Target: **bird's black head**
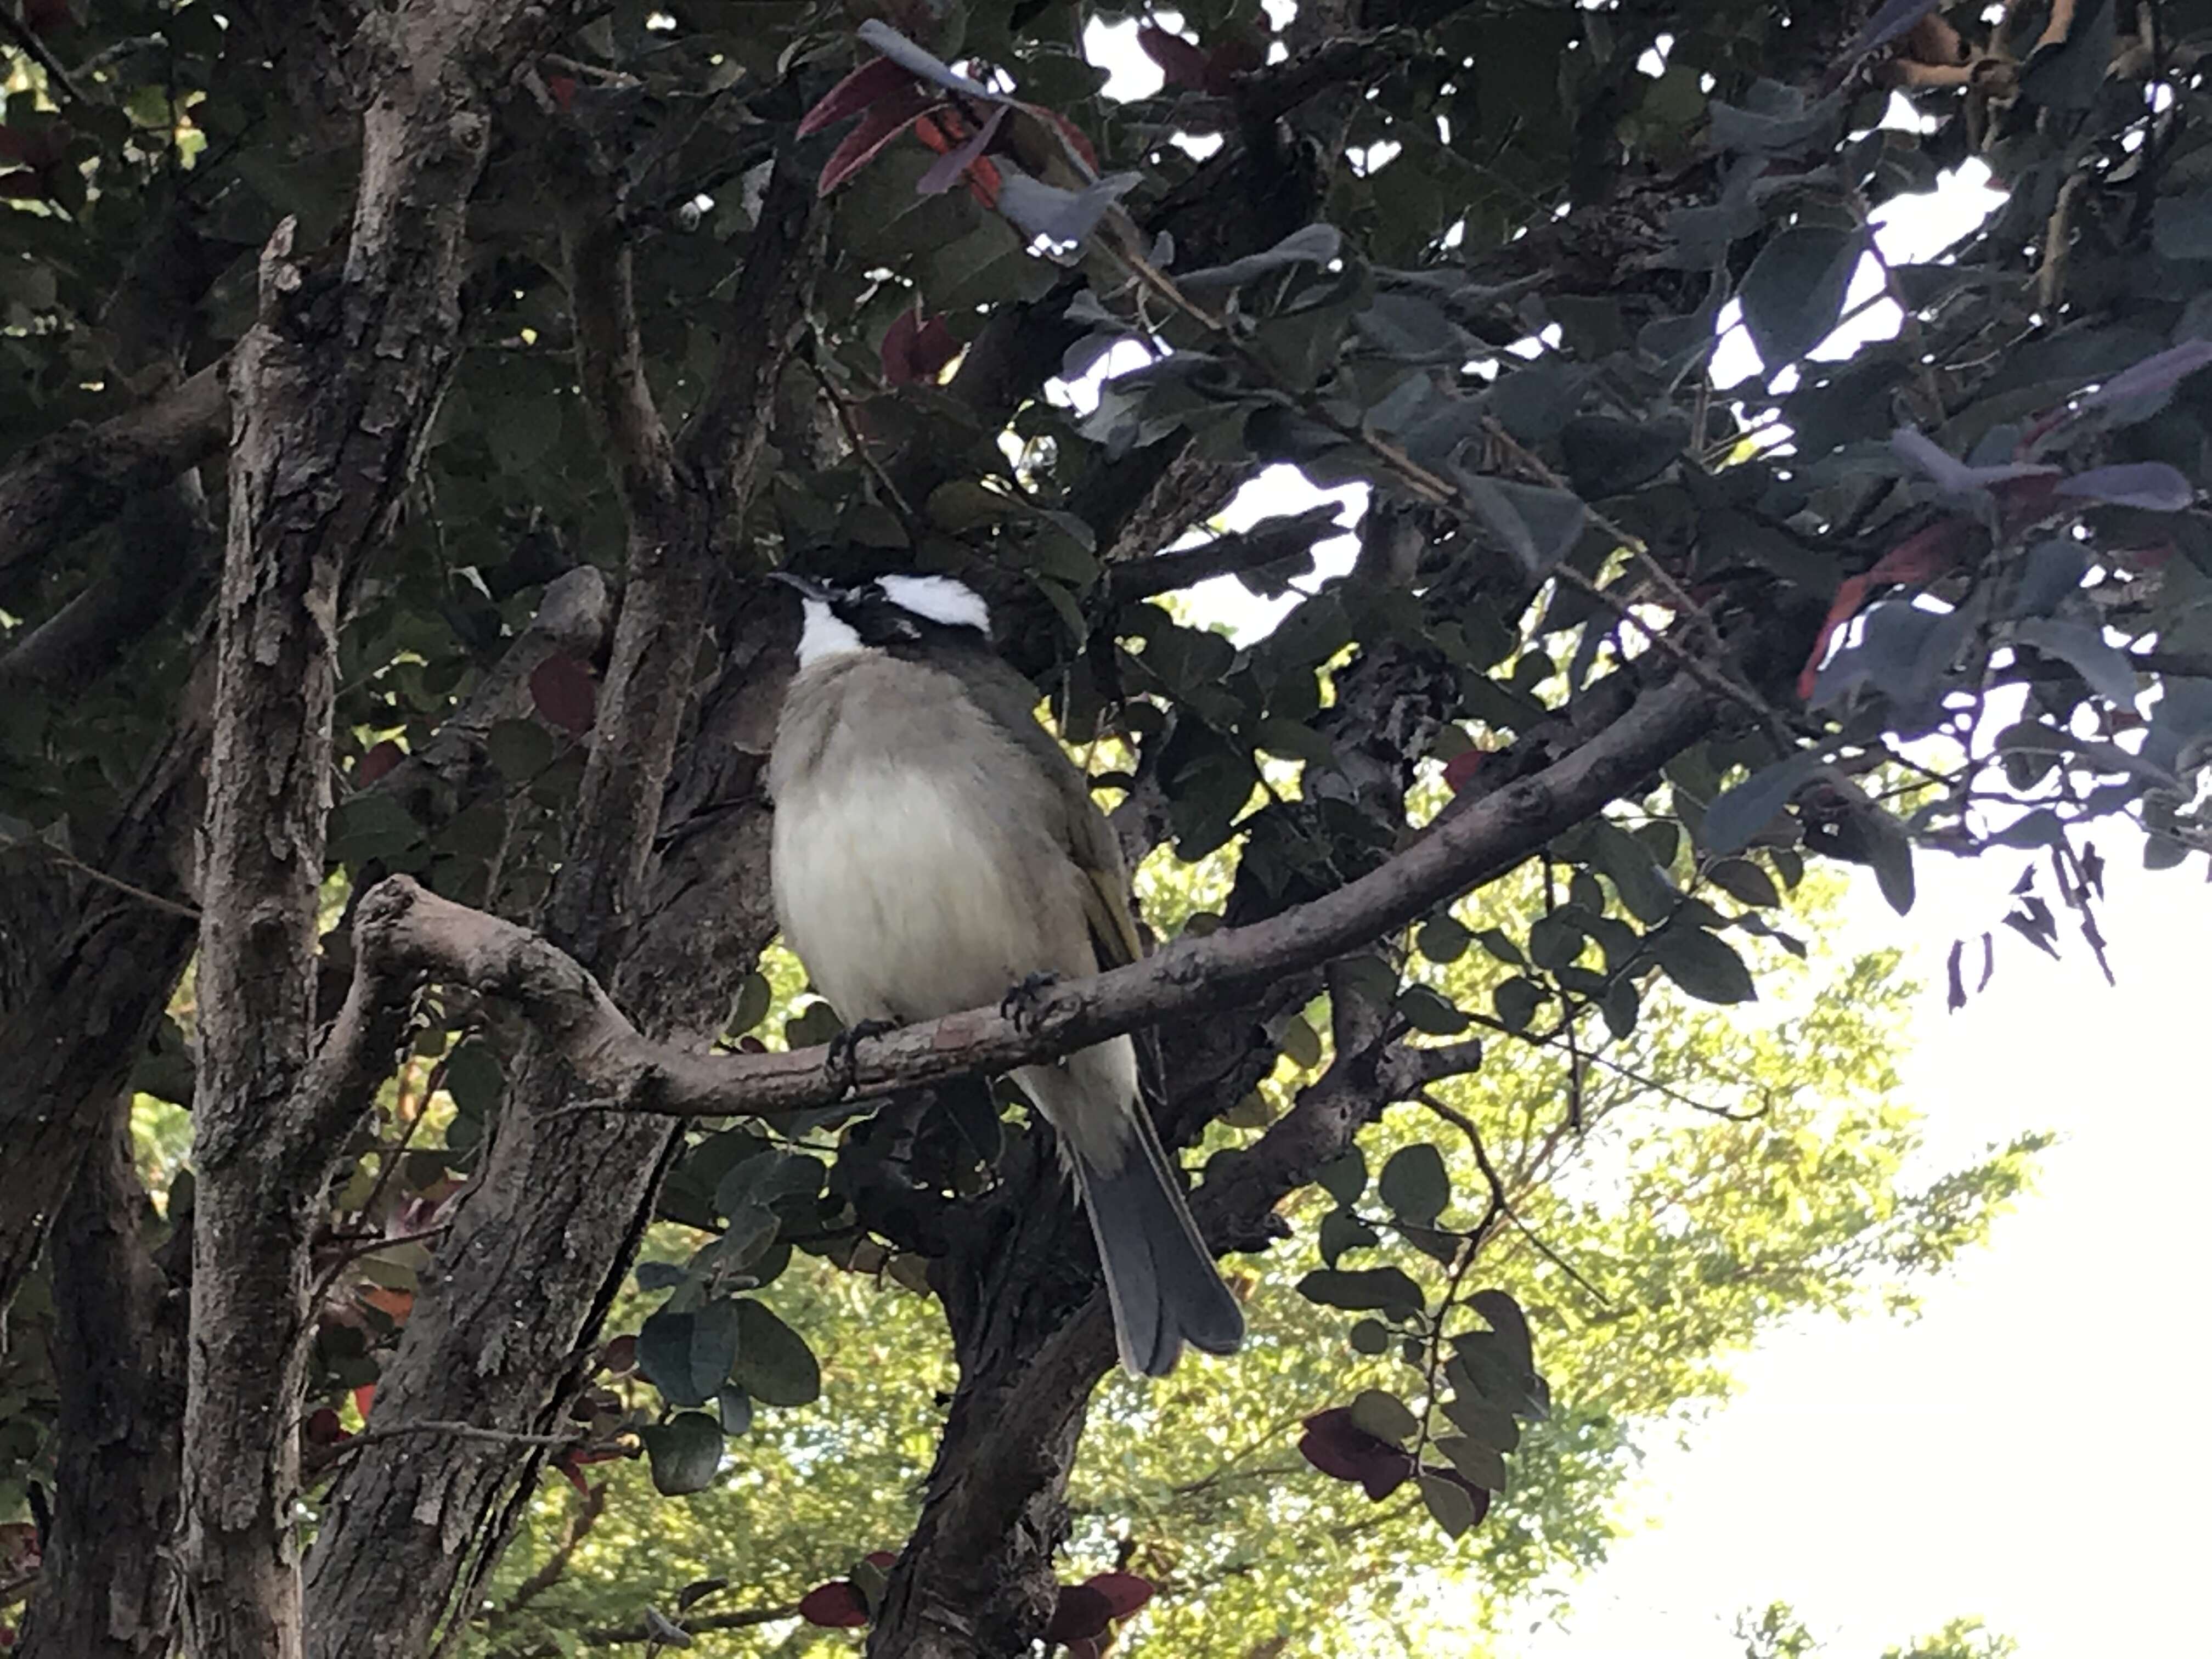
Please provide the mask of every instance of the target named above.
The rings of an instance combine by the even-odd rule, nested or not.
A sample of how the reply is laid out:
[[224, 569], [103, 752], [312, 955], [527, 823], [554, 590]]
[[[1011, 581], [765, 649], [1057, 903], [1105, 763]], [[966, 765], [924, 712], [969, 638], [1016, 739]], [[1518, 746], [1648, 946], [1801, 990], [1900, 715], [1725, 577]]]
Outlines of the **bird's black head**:
[[785, 571], [774, 575], [802, 594], [805, 620], [799, 650], [801, 668], [830, 657], [856, 650], [876, 649], [904, 654], [937, 642], [988, 646], [989, 613], [984, 599], [965, 583], [942, 574], [888, 574], [852, 586], [834, 585]]

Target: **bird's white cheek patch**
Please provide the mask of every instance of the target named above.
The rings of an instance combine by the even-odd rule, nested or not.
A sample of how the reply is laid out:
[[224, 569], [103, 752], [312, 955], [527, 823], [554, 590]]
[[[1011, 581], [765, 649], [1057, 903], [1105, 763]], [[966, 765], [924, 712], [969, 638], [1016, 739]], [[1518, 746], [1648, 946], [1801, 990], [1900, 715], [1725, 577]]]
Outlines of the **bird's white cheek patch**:
[[856, 630], [834, 613], [825, 602], [809, 597], [803, 601], [803, 626], [797, 654], [801, 670], [825, 659], [865, 648]]

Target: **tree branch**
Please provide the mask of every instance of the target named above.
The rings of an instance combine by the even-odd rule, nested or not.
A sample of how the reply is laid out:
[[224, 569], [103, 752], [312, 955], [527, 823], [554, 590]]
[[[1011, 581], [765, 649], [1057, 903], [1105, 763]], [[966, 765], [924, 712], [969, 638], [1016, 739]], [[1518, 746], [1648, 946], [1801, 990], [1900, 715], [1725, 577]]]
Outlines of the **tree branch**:
[[229, 411], [224, 382], [227, 363], [210, 364], [161, 396], [95, 426], [68, 428], [35, 444], [0, 477], [0, 577], [23, 562], [39, 560], [110, 519], [136, 495], [155, 489], [181, 471], [219, 452], [229, 432]]
[[1052, 1058], [1146, 1024], [1231, 1006], [1279, 976], [1315, 968], [1511, 869], [1561, 830], [1609, 803], [1707, 730], [1718, 701], [1695, 688], [1673, 684], [1646, 693], [1620, 721], [1542, 771], [1492, 794], [1374, 872], [1310, 902], [1259, 923], [1174, 942], [1146, 961], [1049, 989], [1019, 1024], [995, 1010], [970, 1010], [860, 1043], [848, 1067], [830, 1068], [823, 1048], [735, 1057], [683, 1052], [644, 1038], [579, 963], [530, 931], [431, 895], [404, 876], [389, 878], [365, 898], [356, 926], [359, 972], [377, 976], [422, 973], [513, 1000], [591, 1090], [593, 1109], [684, 1115], [784, 1115], [848, 1097], [866, 1099], [975, 1071], [996, 1072]]
[[1187, 587], [1221, 575], [1238, 574], [1282, 565], [1285, 577], [1310, 570], [1313, 547], [1319, 542], [1346, 532], [1332, 504], [1293, 515], [1267, 520], [1246, 532], [1224, 534], [1193, 547], [1172, 550], [1112, 566], [1108, 574], [1108, 592], [1112, 604], [1126, 604]]

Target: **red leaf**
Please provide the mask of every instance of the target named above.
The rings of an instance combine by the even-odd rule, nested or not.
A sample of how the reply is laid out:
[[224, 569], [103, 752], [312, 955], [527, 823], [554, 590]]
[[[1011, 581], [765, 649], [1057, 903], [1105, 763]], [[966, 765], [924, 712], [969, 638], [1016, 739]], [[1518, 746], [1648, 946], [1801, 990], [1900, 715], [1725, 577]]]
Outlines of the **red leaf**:
[[1866, 574], [1841, 581], [1801, 674], [1797, 690], [1800, 699], [1810, 699], [1833, 635], [1855, 616], [1873, 587], [1888, 584], [1921, 585], [1951, 568], [1973, 529], [1967, 520], [1950, 519], [1928, 525], [1889, 550]]
[[1112, 1601], [1108, 1595], [1089, 1585], [1060, 1585], [1053, 1613], [1044, 1633], [1047, 1642], [1070, 1644], [1102, 1634], [1108, 1629], [1114, 1615]]
[[388, 739], [379, 742], [366, 753], [356, 768], [356, 784], [365, 787], [375, 782], [392, 769], [404, 756], [404, 752], [395, 741]]
[[1036, 106], [1022, 105], [1023, 109], [1049, 118], [1059, 126], [1070, 146], [1095, 173], [1097, 167], [1097, 158], [1095, 148], [1086, 135], [1067, 118], [1058, 111]]
[[867, 1564], [886, 1571], [895, 1565], [897, 1558], [895, 1551], [878, 1550], [868, 1553], [864, 1559]]
[[545, 83], [547, 90], [558, 110], [564, 114], [570, 112], [580, 84], [574, 77], [567, 76], [553, 76], [546, 78]]
[[[943, 155], [967, 141], [966, 123], [947, 107], [931, 112], [917, 123], [915, 131], [927, 147]], [[985, 208], [995, 208], [1001, 177], [999, 169], [986, 157], [980, 157], [970, 163], [966, 170], [966, 180], [971, 195]]]
[[1452, 757], [1443, 768], [1443, 779], [1448, 787], [1455, 794], [1464, 789], [1473, 781], [1488, 751], [1470, 748]]
[[1065, 1650], [1069, 1659], [1103, 1659], [1107, 1649], [1103, 1638], [1082, 1638], [1066, 1644]]
[[309, 1413], [304, 1426], [306, 1437], [311, 1444], [328, 1446], [337, 1443], [351, 1437], [343, 1425], [337, 1413], [329, 1407], [322, 1407]]
[[42, 34], [52, 33], [69, 26], [72, 20], [67, 0], [24, 0], [23, 9], [24, 21], [33, 32]]
[[66, 122], [54, 121], [35, 127], [0, 125], [0, 160], [36, 168], [50, 166], [64, 158], [75, 130]]
[[825, 197], [854, 173], [932, 106], [931, 101], [918, 85], [910, 83], [874, 104], [826, 161], [817, 184], [817, 195]]
[[1112, 1617], [1116, 1620], [1127, 1618], [1146, 1606], [1156, 1593], [1152, 1583], [1140, 1576], [1123, 1571], [1097, 1574], [1085, 1581], [1086, 1587], [1104, 1595], [1111, 1605]]
[[572, 657], [557, 653], [541, 661], [531, 672], [529, 684], [534, 707], [548, 721], [579, 736], [591, 729], [595, 717], [596, 686], [589, 669]]
[[1313, 1467], [1333, 1478], [1359, 1483], [1372, 1500], [1380, 1501], [1401, 1486], [1413, 1472], [1413, 1461], [1408, 1454], [1356, 1426], [1349, 1407], [1334, 1407], [1304, 1419], [1306, 1431], [1298, 1443], [1298, 1450]]
[[415, 1297], [413, 1292], [384, 1286], [371, 1286], [362, 1291], [362, 1298], [367, 1304], [382, 1313], [396, 1326], [404, 1326], [410, 1315]]
[[828, 1628], [859, 1628], [868, 1624], [868, 1613], [858, 1589], [850, 1581], [840, 1579], [820, 1585], [807, 1593], [799, 1603], [799, 1613], [808, 1623]]
[[1261, 67], [1265, 60], [1264, 50], [1257, 40], [1249, 35], [1241, 35], [1218, 43], [1208, 54], [1203, 83], [1206, 90], [1218, 96], [1229, 96], [1242, 78]]
[[871, 106], [896, 92], [916, 86], [916, 77], [889, 58], [878, 58], [844, 77], [807, 112], [799, 123], [796, 133], [802, 138]]
[[603, 1368], [619, 1376], [635, 1370], [636, 1363], [636, 1337], [633, 1334], [625, 1334], [613, 1339], [605, 1345], [601, 1358]]
[[46, 195], [40, 173], [30, 168], [15, 168], [0, 173], [0, 198], [16, 199], [41, 199]]
[[589, 1488], [577, 1465], [577, 1459], [574, 1451], [560, 1455], [556, 1466], [561, 1474], [574, 1486], [580, 1495], [588, 1499], [591, 1495]]
[[1140, 49], [1160, 67], [1166, 84], [1184, 86], [1197, 89], [1206, 88], [1208, 57], [1202, 48], [1152, 23], [1140, 26], [1136, 34]]
[[353, 1391], [353, 1400], [357, 1413], [365, 1423], [372, 1408], [378, 1385], [374, 1382], [357, 1386]]
[[960, 344], [941, 318], [933, 316], [924, 322], [910, 309], [895, 318], [882, 343], [879, 355], [885, 381], [895, 386], [933, 380], [960, 351]]

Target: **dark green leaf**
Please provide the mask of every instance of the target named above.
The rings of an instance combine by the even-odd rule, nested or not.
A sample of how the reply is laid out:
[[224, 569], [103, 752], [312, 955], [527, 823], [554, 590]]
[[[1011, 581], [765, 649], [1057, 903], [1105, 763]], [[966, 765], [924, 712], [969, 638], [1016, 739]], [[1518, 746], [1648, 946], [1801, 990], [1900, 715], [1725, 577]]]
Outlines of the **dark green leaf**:
[[1464, 954], [1473, 939], [1468, 929], [1455, 920], [1447, 915], [1440, 915], [1432, 919], [1422, 927], [1417, 937], [1417, 947], [1422, 956], [1433, 962], [1445, 963], [1455, 961]]
[[819, 1364], [803, 1338], [760, 1303], [749, 1299], [738, 1303], [739, 1315], [737, 1358], [732, 1375], [753, 1399], [770, 1405], [794, 1407], [810, 1404], [821, 1394]]
[[1316, 1271], [1304, 1275], [1297, 1287], [1300, 1294], [1316, 1303], [1353, 1311], [1375, 1311], [1407, 1318], [1419, 1311], [1426, 1301], [1418, 1284], [1398, 1267]]
[[1465, 1488], [1455, 1482], [1437, 1475], [1423, 1474], [1419, 1476], [1419, 1486], [1425, 1503], [1433, 1518], [1448, 1536], [1456, 1539], [1473, 1528], [1479, 1518], [1474, 1498]]
[[686, 1411], [640, 1431], [648, 1457], [654, 1486], [662, 1495], [677, 1496], [702, 1491], [711, 1485], [721, 1464], [724, 1448], [722, 1430], [715, 1419], [701, 1412]]
[[1364, 1318], [1355, 1322], [1348, 1334], [1349, 1344], [1358, 1352], [1370, 1356], [1379, 1356], [1388, 1349], [1391, 1334], [1382, 1323], [1371, 1318]]
[[1539, 985], [1526, 978], [1516, 976], [1501, 982], [1492, 992], [1492, 1002], [1498, 1020], [1515, 1033], [1525, 1032], [1537, 1012], [1550, 999], [1550, 994]]
[[1396, 1000], [1397, 1010], [1414, 1030], [1432, 1036], [1455, 1036], [1465, 1030], [1470, 1023], [1468, 1016], [1429, 986], [1413, 983], [1401, 989]]
[[1349, 1206], [1357, 1202], [1365, 1189], [1368, 1174], [1364, 1156], [1358, 1147], [1352, 1146], [1340, 1156], [1322, 1166], [1316, 1176], [1316, 1182], [1341, 1205]]
[[1700, 838], [1707, 852], [1720, 855], [1738, 852], [1762, 832], [1784, 808], [1797, 789], [1820, 770], [1826, 762], [1821, 753], [1806, 750], [1761, 769], [1713, 799], [1705, 813]]
[[1756, 990], [1747, 969], [1732, 947], [1715, 935], [1694, 926], [1677, 922], [1649, 937], [1648, 945], [1668, 978], [1691, 996], [1711, 1003], [1729, 1004], [1756, 1000]]
[[1436, 1449], [1449, 1460], [1455, 1468], [1469, 1480], [1490, 1491], [1503, 1493], [1507, 1488], [1506, 1467], [1501, 1453], [1492, 1446], [1467, 1437], [1449, 1436], [1439, 1437], [1433, 1443]]
[[1765, 369], [1770, 375], [1807, 355], [1836, 327], [1852, 275], [1865, 251], [1864, 234], [1857, 229], [1804, 225], [1782, 230], [1762, 248], [1746, 275], [1740, 295], [1744, 320]]
[[1326, 1265], [1334, 1269], [1344, 1253], [1353, 1249], [1371, 1248], [1380, 1241], [1374, 1229], [1348, 1209], [1337, 1209], [1324, 1216], [1318, 1229], [1317, 1248]]
[[1351, 1409], [1353, 1424], [1366, 1433], [1395, 1445], [1403, 1446], [1420, 1433], [1420, 1421], [1407, 1405], [1395, 1395], [1384, 1390], [1372, 1389], [1361, 1391], [1352, 1402]]
[[1423, 1227], [1434, 1221], [1450, 1202], [1450, 1181], [1442, 1156], [1432, 1143], [1417, 1143], [1400, 1149], [1387, 1161], [1377, 1184], [1378, 1194], [1399, 1220]]
[[1771, 877], [1762, 867], [1745, 859], [1725, 859], [1714, 865], [1707, 873], [1710, 880], [1742, 903], [1768, 908], [1780, 904], [1780, 896]]

